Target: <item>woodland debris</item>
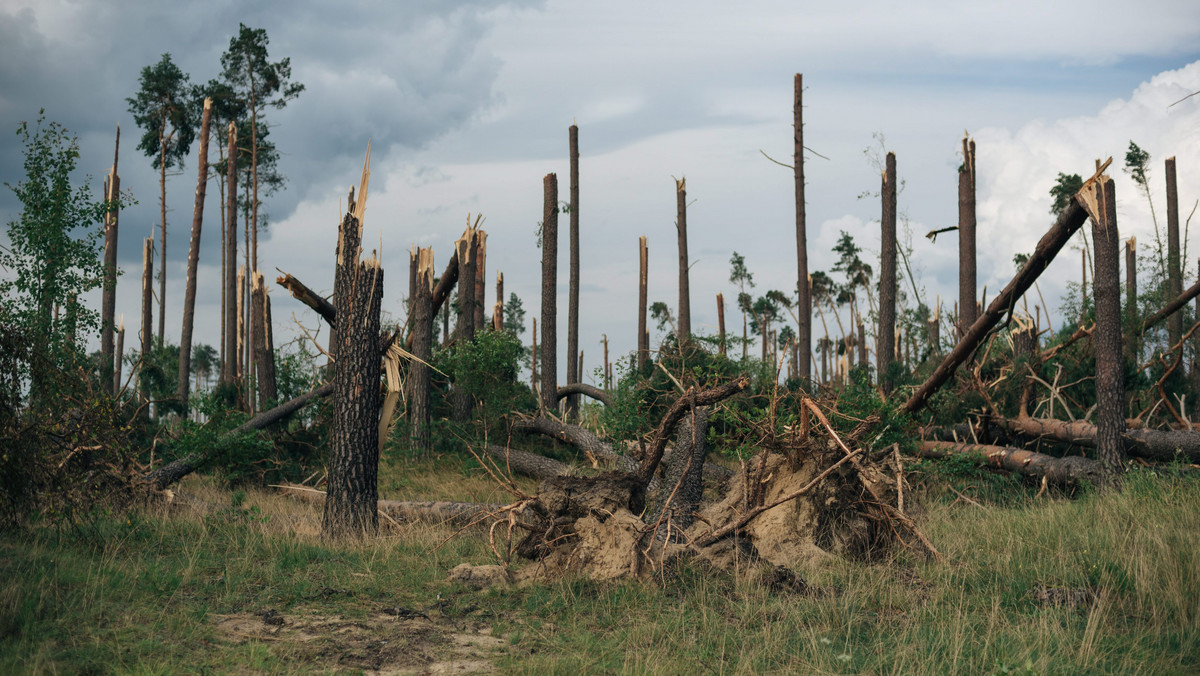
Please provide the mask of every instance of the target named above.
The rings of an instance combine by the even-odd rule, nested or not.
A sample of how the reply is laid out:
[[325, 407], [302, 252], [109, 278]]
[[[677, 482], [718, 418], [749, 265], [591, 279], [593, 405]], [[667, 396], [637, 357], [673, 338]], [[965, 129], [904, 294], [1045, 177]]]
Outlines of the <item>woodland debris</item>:
[[333, 303], [321, 296], [290, 274], [284, 272], [282, 276], [277, 277], [276, 283], [288, 290], [292, 296], [315, 311], [331, 326], [335, 326], [337, 311]]
[[[1192, 463], [1200, 463], [1200, 432], [1181, 430], [1127, 429], [1122, 436], [1126, 451], [1130, 455], [1147, 459], [1168, 462], [1182, 459]], [[1085, 421], [1066, 422], [1060, 420], [1028, 417], [1022, 418], [997, 418], [990, 420], [1010, 432], [1034, 438], [1047, 438], [1074, 445], [1092, 447], [1096, 444], [1096, 426]]]
[[1059, 486], [1078, 486], [1087, 481], [1097, 486], [1105, 480], [1102, 466], [1094, 460], [1080, 456], [1056, 457], [1023, 449], [992, 445], [938, 441], [923, 441], [917, 454], [924, 458], [942, 458], [950, 456], [963, 456], [976, 458], [983, 464], [1027, 476], [1045, 479], [1049, 484]]
[[559, 386], [557, 392], [559, 399], [572, 395], [582, 394], [600, 402], [608, 407], [612, 407], [612, 400], [610, 395], [603, 390], [594, 386], [583, 383], [573, 383], [565, 385]]

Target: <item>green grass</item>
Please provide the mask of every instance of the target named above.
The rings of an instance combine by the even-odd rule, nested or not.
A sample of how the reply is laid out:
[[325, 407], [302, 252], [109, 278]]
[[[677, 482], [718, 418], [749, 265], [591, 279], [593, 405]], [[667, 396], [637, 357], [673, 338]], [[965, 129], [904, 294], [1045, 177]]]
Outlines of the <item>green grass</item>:
[[[183, 488], [220, 507], [206, 511], [150, 509], [99, 516], [74, 528], [35, 527], [0, 537], [0, 673], [187, 673], [355, 671], [364, 667], [335, 636], [304, 644], [284, 641], [232, 640], [216, 627], [221, 617], [275, 609], [289, 618], [319, 616], [364, 623], [387, 607], [423, 609], [447, 632], [490, 627], [509, 647], [488, 657], [501, 673], [811, 673], [978, 674], [1196, 673], [1200, 660], [1200, 478], [1172, 472], [1130, 474], [1121, 493], [1088, 494], [1073, 500], [1028, 498], [985, 507], [928, 498], [919, 522], [950, 562], [936, 565], [901, 551], [887, 564], [838, 563], [802, 574], [825, 594], [805, 597], [686, 565], [657, 582], [605, 584], [570, 579], [515, 589], [470, 590], [446, 581], [446, 571], [460, 562], [491, 563], [484, 537], [464, 534], [437, 548], [451, 529], [414, 525], [367, 543], [330, 546], [319, 539], [319, 512], [312, 507], [260, 491], [235, 498], [206, 479], [193, 479]], [[382, 469], [381, 485], [390, 498], [503, 499], [470, 463], [444, 458]], [[1089, 600], [1073, 606], [1039, 602], [1036, 591], [1042, 587], [1080, 591]], [[400, 643], [421, 637], [397, 636], [389, 651], [418, 650]], [[422, 649], [439, 655], [440, 642], [425, 636]]]

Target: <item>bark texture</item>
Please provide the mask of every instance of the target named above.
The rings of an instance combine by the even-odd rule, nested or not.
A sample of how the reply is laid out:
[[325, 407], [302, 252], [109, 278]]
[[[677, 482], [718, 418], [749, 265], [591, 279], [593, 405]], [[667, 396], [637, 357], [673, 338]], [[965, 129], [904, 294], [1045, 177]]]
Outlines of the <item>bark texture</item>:
[[976, 200], [975, 145], [974, 141], [965, 136], [962, 142], [963, 164], [959, 171], [958, 205], [959, 215], [959, 300], [960, 314], [958, 336], [964, 335], [977, 318], [976, 293], [977, 284], [976, 261]]
[[416, 259], [417, 263], [414, 288], [412, 333], [413, 339], [412, 354], [418, 359], [410, 361], [410, 401], [409, 406], [411, 439], [414, 446], [424, 450], [431, 449], [431, 434], [430, 430], [431, 414], [430, 387], [431, 375], [428, 363], [432, 356], [434, 325], [434, 316], [432, 310], [433, 252], [431, 248], [422, 248], [417, 251]]
[[[569, 176], [570, 180], [569, 193], [570, 206], [569, 219], [569, 283], [567, 349], [567, 383], [577, 383], [580, 379], [578, 334], [579, 312], [580, 258], [579, 229], [579, 164], [578, 127], [572, 123], [569, 129]], [[579, 402], [578, 395], [567, 396], [565, 404], [565, 416], [572, 420], [578, 417]]]
[[896, 215], [896, 161], [894, 153], [888, 152], [886, 157], [881, 190], [882, 206], [881, 229], [881, 261], [880, 266], [879, 315], [876, 348], [878, 380], [885, 392], [889, 392], [892, 386], [887, 377], [888, 370], [895, 357], [896, 295], [897, 284]]
[[143, 416], [149, 417], [149, 396], [146, 390], [146, 383], [143, 376], [146, 363], [152, 350], [153, 327], [152, 323], [153, 301], [153, 238], [148, 238], [144, 241], [143, 256], [142, 301], [141, 344], [140, 349], [139, 384], [140, 402], [142, 406]]
[[676, 181], [677, 232], [679, 265], [679, 289], [677, 335], [677, 341], [681, 345], [689, 340], [691, 334], [690, 313], [690, 279], [687, 232], [686, 212], [687, 208], [686, 193], [686, 179], [681, 179]]
[[260, 329], [254, 347], [260, 410], [264, 410], [277, 399], [276, 373], [270, 325], [269, 298], [262, 273], [256, 271], [253, 278], [252, 299], [252, 312]]
[[[105, 214], [104, 223], [104, 263], [101, 320], [101, 355], [100, 372], [102, 389], [111, 395], [119, 389], [119, 375], [114, 378], [114, 363], [115, 305], [117, 274], [117, 256], [119, 209], [112, 209]], [[117, 171], [118, 166], [120, 130], [118, 125], [116, 135], [113, 165], [109, 176], [106, 180], [104, 199], [112, 204], [120, 194], [120, 180]]]
[[649, 345], [647, 328], [648, 278], [648, 256], [647, 239], [644, 235], [639, 240], [639, 288], [638, 311], [638, 332], [637, 341], [638, 351], [637, 356], [639, 369], [643, 367], [649, 358]]
[[340, 227], [334, 288], [334, 304], [343, 316], [331, 337], [330, 348], [333, 358], [334, 411], [331, 429], [328, 492], [322, 523], [323, 537], [334, 538], [373, 535], [378, 531], [377, 499], [378, 435], [381, 372], [378, 343], [383, 274], [376, 260], [360, 261], [361, 224], [348, 212]]
[[[1126, 429], [1122, 437], [1125, 449], [1129, 455], [1164, 462], [1169, 462], [1181, 459], [1191, 463], [1200, 463], [1200, 432], [1180, 430]], [[1031, 418], [993, 419], [996, 424], [1007, 431], [1034, 438], [1046, 438], [1078, 446], [1093, 447], [1097, 445], [1097, 426], [1085, 421], [1066, 421]]]
[[[458, 345], [466, 345], [474, 340], [475, 332], [475, 257], [475, 237], [476, 231], [469, 227], [462, 237], [455, 243], [461, 272], [458, 296], [457, 337]], [[472, 395], [456, 384], [453, 389], [453, 420], [462, 423], [470, 419], [474, 403]]]
[[605, 390], [583, 383], [571, 383], [557, 388], [557, 394], [560, 399], [569, 396], [577, 396], [581, 394], [585, 395], [602, 403], [606, 406], [612, 406], [612, 399]]
[[227, 196], [226, 213], [227, 235], [225, 239], [225, 252], [226, 266], [224, 283], [225, 313], [224, 320], [225, 334], [224, 357], [221, 370], [221, 381], [226, 384], [235, 383], [237, 378], [237, 291], [235, 273], [237, 254], [236, 224], [237, 220], [237, 138], [236, 125], [231, 122], [228, 128], [226, 159], [227, 168], [226, 185]]
[[[797, 312], [798, 322], [795, 351], [798, 358], [793, 359], [798, 377], [804, 382], [810, 381], [811, 375], [808, 356], [812, 348], [812, 335], [811, 326], [812, 302], [809, 281], [807, 247], [803, 133], [802, 74], [797, 73], [794, 78], [794, 167], [797, 256], [797, 287], [798, 299]], [[722, 340], [722, 354], [724, 354], [724, 341]]]
[[1022, 475], [1045, 479], [1048, 484], [1058, 486], [1075, 486], [1085, 482], [1096, 484], [1103, 483], [1105, 476], [1104, 468], [1097, 461], [1079, 456], [1056, 457], [1023, 449], [981, 444], [958, 443], [945, 441], [923, 441], [917, 455], [926, 458], [941, 458], [949, 456], [962, 456], [975, 457], [982, 464]]
[[[1175, 157], [1165, 159], [1168, 254], [1168, 297], [1178, 297], [1182, 292], [1182, 283], [1180, 249], [1180, 237], [1176, 165]], [[1184, 329], [1182, 314], [1175, 313], [1171, 316], [1168, 325], [1169, 345], [1176, 345], [1182, 337]]]
[[708, 407], [697, 407], [684, 416], [677, 427], [675, 449], [666, 461], [660, 488], [656, 494], [647, 513], [651, 515], [647, 523], [655, 523], [661, 519], [658, 536], [662, 539], [667, 538], [668, 524], [673, 534], [692, 525], [699, 507], [703, 492], [703, 471], [708, 450], [706, 438], [709, 413]]
[[717, 302], [718, 322], [718, 340], [719, 352], [721, 356], [726, 356], [726, 335], [725, 320], [724, 301], [723, 294], [718, 293], [716, 297]]
[[556, 299], [557, 282], [558, 230], [558, 191], [556, 174], [551, 173], [544, 176], [544, 202], [542, 232], [541, 329], [541, 370], [540, 391], [542, 408], [552, 411], [558, 410], [556, 354], [557, 346], [556, 323], [557, 304]]
[[1122, 359], [1119, 272], [1119, 243], [1114, 184], [1112, 179], [1103, 179], [1103, 197], [1104, 217], [1102, 221], [1093, 221], [1094, 267], [1093, 275], [1096, 329], [1092, 339], [1095, 351], [1097, 402], [1097, 453], [1106, 470], [1114, 473], [1123, 471], [1125, 458], [1122, 436], [1125, 430], [1124, 407], [1125, 403]]
[[318, 313], [330, 326], [335, 326], [337, 310], [330, 301], [321, 296], [290, 274], [286, 273], [276, 278], [276, 283], [288, 290], [291, 295]]
[[185, 416], [188, 408], [190, 380], [190, 363], [193, 334], [198, 264], [202, 225], [207, 186], [208, 166], [208, 147], [211, 123], [212, 103], [211, 98], [205, 98], [203, 106], [199, 148], [197, 158], [198, 174], [193, 213], [193, 219], [189, 249], [186, 287], [181, 330], [177, 395]]

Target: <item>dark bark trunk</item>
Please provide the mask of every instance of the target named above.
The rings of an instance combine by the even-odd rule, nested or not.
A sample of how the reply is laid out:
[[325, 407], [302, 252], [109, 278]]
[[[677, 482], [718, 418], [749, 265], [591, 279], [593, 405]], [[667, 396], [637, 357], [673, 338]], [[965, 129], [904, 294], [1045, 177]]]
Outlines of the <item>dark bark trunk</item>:
[[[1126, 454], [1134, 456], [1164, 462], [1169, 462], [1181, 459], [1194, 464], [1200, 462], [1200, 432], [1180, 430], [1126, 429], [1122, 436]], [[1011, 432], [1033, 438], [1047, 438], [1064, 443], [1094, 448], [1097, 443], [1097, 426], [1085, 421], [1069, 422], [1051, 419], [1031, 418], [993, 419], [994, 423]]]
[[1154, 314], [1144, 320], [1140, 328], [1139, 335], [1143, 335], [1152, 328], [1165, 319], [1172, 316], [1184, 307], [1190, 301], [1200, 296], [1200, 282], [1198, 282], [1190, 287]]
[[327, 538], [374, 535], [378, 530], [377, 487], [380, 392], [380, 362], [378, 345], [381, 299], [383, 291], [383, 272], [375, 259], [360, 261], [361, 224], [348, 212], [340, 227], [334, 288], [334, 305], [340, 309], [343, 319], [332, 332], [330, 350], [333, 357], [334, 412], [331, 429], [328, 492], [322, 524], [323, 536]]
[[1022, 268], [997, 296], [930, 376], [911, 396], [902, 407], [903, 411], [911, 414], [923, 408], [934, 393], [949, 380], [956, 370], [975, 350], [1001, 319], [1014, 305], [1017, 299], [1027, 291], [1056, 255], [1087, 218], [1087, 213], [1076, 196], [1038, 243], [1033, 253]]
[[638, 334], [637, 338], [638, 354], [638, 366], [640, 370], [649, 358], [649, 348], [647, 330], [648, 254], [647, 241], [646, 236], [640, 236], [639, 241], [639, 282], [638, 317]]
[[858, 358], [858, 362], [864, 365], [868, 365], [869, 361], [868, 356], [868, 346], [864, 323], [859, 321], [857, 325], [857, 336]]
[[1129, 359], [1134, 362], [1139, 361], [1140, 347], [1139, 349], [1140, 337], [1136, 332], [1136, 319], [1138, 311], [1137, 272], [1136, 247], [1136, 237], [1132, 237], [1126, 241], [1125, 252], [1126, 280], [1126, 299], [1125, 310], [1126, 324], [1129, 332], [1125, 342], [1126, 353]]
[[647, 512], [651, 524], [661, 521], [657, 535], [661, 539], [666, 539], [669, 530], [677, 535], [694, 522], [703, 492], [703, 470], [708, 450], [706, 438], [709, 413], [708, 407], [698, 407], [685, 414], [677, 427], [675, 449], [665, 463], [665, 468], [659, 488]]
[[878, 330], [877, 337], [877, 362], [878, 382], [885, 392], [890, 392], [892, 385], [887, 375], [889, 367], [894, 360], [896, 309], [896, 256], [896, 209], [897, 205], [896, 162], [894, 153], [889, 152], [886, 156], [886, 164], [882, 182], [881, 250]]
[[508, 472], [540, 479], [545, 479], [565, 474], [570, 470], [570, 466], [563, 462], [534, 453], [489, 444], [485, 449], [487, 454], [497, 462], [498, 466]]
[[292, 296], [312, 309], [331, 326], [335, 325], [337, 311], [331, 302], [318, 294], [296, 278], [286, 272], [284, 275], [277, 277], [276, 283], [288, 290]]
[[538, 364], [540, 357], [540, 353], [538, 349], [538, 332], [537, 319], [535, 316], [532, 320], [532, 336], [531, 357], [530, 361], [531, 369], [531, 390], [540, 403], [542, 401], [539, 394], [539, 381]]
[[557, 347], [556, 320], [557, 305], [556, 301], [557, 279], [558, 199], [557, 176], [552, 173], [544, 177], [544, 202], [542, 236], [541, 333], [541, 375], [540, 390], [542, 407], [549, 411], [557, 411], [557, 383], [556, 354]]
[[[113, 341], [116, 330], [115, 319], [115, 305], [117, 274], [117, 256], [119, 209], [111, 209], [105, 216], [104, 278], [103, 283], [101, 321], [101, 362], [100, 374], [102, 389], [110, 395], [114, 394], [120, 386], [113, 384], [120, 381], [119, 375], [114, 378], [114, 348]], [[105, 183], [105, 200], [112, 204], [119, 197], [120, 181], [117, 171], [119, 148], [120, 129], [118, 124], [116, 135], [113, 165], [109, 176]]]
[[504, 328], [504, 278], [502, 272], [497, 271], [496, 288], [496, 304], [494, 308], [493, 326], [496, 331], [502, 331]]
[[237, 365], [237, 347], [236, 343], [237, 329], [235, 269], [237, 258], [237, 241], [236, 234], [237, 212], [237, 174], [236, 170], [237, 156], [237, 144], [236, 125], [231, 122], [227, 131], [228, 145], [226, 156], [227, 169], [226, 186], [227, 195], [226, 216], [227, 231], [225, 252], [226, 266], [224, 282], [225, 315], [223, 319], [225, 330], [225, 357], [222, 363], [221, 378], [222, 383], [236, 383]]
[[252, 292], [252, 313], [260, 329], [256, 345], [254, 345], [259, 402], [259, 408], [264, 410], [277, 400], [276, 376], [273, 349], [268, 328], [270, 324], [269, 301], [263, 275], [255, 271]]
[[1097, 450], [1099, 458], [1107, 471], [1114, 473], [1123, 471], [1126, 458], [1121, 437], [1125, 430], [1124, 372], [1122, 363], [1120, 295], [1119, 280], [1119, 242], [1114, 183], [1110, 178], [1103, 181], [1104, 208], [1105, 214], [1102, 221], [1093, 221], [1094, 269], [1093, 275], [1096, 328], [1093, 338], [1096, 366], [1097, 410]]
[[485, 272], [486, 268], [486, 247], [487, 233], [481, 230], [477, 230], [473, 239], [474, 284], [473, 306], [474, 318], [473, 323], [475, 332], [483, 331], [486, 327], [484, 310], [486, 294]]
[[428, 364], [432, 356], [434, 317], [432, 312], [433, 252], [429, 247], [417, 250], [416, 259], [417, 263], [414, 288], [412, 334], [414, 338], [412, 352], [417, 359], [410, 362], [411, 400], [409, 405], [411, 437], [414, 446], [428, 451], [431, 447], [430, 423], [431, 419], [430, 384], [431, 376]]
[[965, 456], [977, 458], [980, 464], [1001, 469], [1022, 475], [1045, 479], [1048, 484], [1058, 486], [1076, 486], [1086, 482], [1096, 485], [1102, 483], [1105, 477], [1104, 469], [1097, 461], [1079, 456], [1056, 457], [1022, 449], [980, 444], [959, 443], [943, 441], [923, 441], [918, 452], [919, 456], [925, 458], [941, 458], [951, 456]]
[[153, 301], [153, 238], [147, 238], [144, 243], [143, 258], [142, 303], [142, 318], [139, 375], [139, 388], [141, 408], [144, 417], [149, 417], [149, 394], [147, 390], [147, 381], [145, 377], [145, 367], [148, 363], [152, 350], [153, 327], [152, 323]]
[[[160, 156], [160, 178], [161, 238], [160, 246], [161, 254], [161, 263], [159, 273], [160, 286], [159, 291], [159, 316], [157, 337], [160, 344], [163, 344], [165, 329], [165, 291], [167, 264], [167, 253], [166, 238], [167, 230], [165, 197], [166, 139], [160, 134], [160, 138], [162, 145], [162, 150]], [[165, 130], [165, 120], [163, 120], [163, 127]]]
[[[1182, 293], [1178, 199], [1176, 175], [1176, 164], [1175, 157], [1165, 159], [1166, 199], [1167, 219], [1168, 253], [1168, 297], [1177, 297]], [[1168, 345], [1176, 345], [1181, 339], [1184, 329], [1182, 313], [1171, 316], [1168, 326]]]
[[417, 260], [417, 249], [414, 244], [410, 249], [409, 276], [409, 291], [406, 302], [407, 320], [409, 327], [413, 327], [414, 303], [416, 294]]
[[[458, 296], [458, 309], [456, 337], [459, 346], [466, 346], [474, 340], [475, 332], [475, 262], [475, 231], [469, 227], [461, 239], [457, 241], [456, 246], [461, 273]], [[456, 422], [465, 423], [470, 419], [474, 402], [472, 396], [456, 383], [453, 389], [453, 418]]]
[[679, 261], [679, 291], [677, 333], [677, 341], [681, 346], [690, 339], [691, 332], [690, 315], [690, 307], [689, 260], [687, 244], [687, 234], [686, 211], [687, 207], [685, 179], [679, 179], [676, 183], [678, 253]]
[[723, 294], [718, 293], [716, 297], [717, 301], [718, 323], [718, 340], [719, 352], [721, 356], [726, 356], [726, 340], [725, 317]]
[[662, 458], [667, 440], [677, 424], [687, 412], [696, 407], [715, 404], [740, 392], [749, 386], [749, 380], [743, 377], [731, 382], [700, 392], [691, 389], [672, 404], [656, 429], [653, 441], [638, 469], [639, 480], [646, 486]]
[[203, 107], [199, 148], [197, 157], [198, 175], [195, 197], [193, 219], [188, 259], [187, 277], [180, 342], [178, 382], [177, 395], [182, 406], [183, 416], [187, 416], [190, 381], [190, 363], [193, 334], [198, 264], [204, 208], [207, 188], [208, 164], [208, 146], [211, 122], [212, 102], [210, 98], [206, 98]]
[[[457, 250], [448, 261], [446, 268], [432, 291], [431, 316], [436, 319], [448, 300], [459, 276], [459, 267]], [[449, 313], [445, 311], [442, 315], [443, 325], [443, 344], [449, 340], [449, 331], [448, 327]], [[413, 349], [414, 337], [411, 333], [406, 342], [406, 349], [410, 351]]]
[[959, 304], [961, 311], [958, 333], [960, 337], [965, 334], [976, 319], [976, 290], [977, 286], [976, 259], [976, 209], [975, 198], [976, 184], [975, 143], [965, 136], [962, 142], [963, 164], [959, 171], [959, 194], [958, 198], [959, 220]]
[[[812, 342], [811, 318], [812, 312], [812, 303], [809, 282], [807, 247], [803, 132], [802, 87], [802, 74], [796, 74], [794, 78], [794, 169], [797, 257], [798, 268], [797, 285], [798, 300], [797, 311], [798, 323], [796, 341], [798, 355], [807, 355], [811, 352]], [[812, 377], [807, 356], [803, 359], [793, 359], [801, 382], [807, 382]]]
[[112, 368], [113, 376], [112, 385], [114, 396], [120, 393], [122, 385], [122, 369], [125, 329], [122, 321], [117, 334], [116, 346]]
[[[577, 383], [580, 379], [578, 334], [579, 312], [580, 259], [579, 232], [579, 166], [578, 127], [572, 123], [569, 129], [569, 176], [570, 180], [569, 195], [570, 204], [569, 221], [569, 284], [567, 346], [567, 383]], [[579, 406], [578, 395], [572, 395], [566, 398], [564, 413], [569, 420], [577, 419]]]

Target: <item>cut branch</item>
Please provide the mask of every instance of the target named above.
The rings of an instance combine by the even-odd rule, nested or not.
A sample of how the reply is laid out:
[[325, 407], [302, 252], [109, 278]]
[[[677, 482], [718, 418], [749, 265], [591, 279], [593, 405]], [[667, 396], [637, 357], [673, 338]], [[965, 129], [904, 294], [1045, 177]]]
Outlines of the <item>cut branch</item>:
[[331, 302], [308, 287], [290, 274], [284, 273], [275, 281], [281, 286], [288, 290], [291, 295], [315, 311], [331, 326], [335, 325], [337, 310]]

